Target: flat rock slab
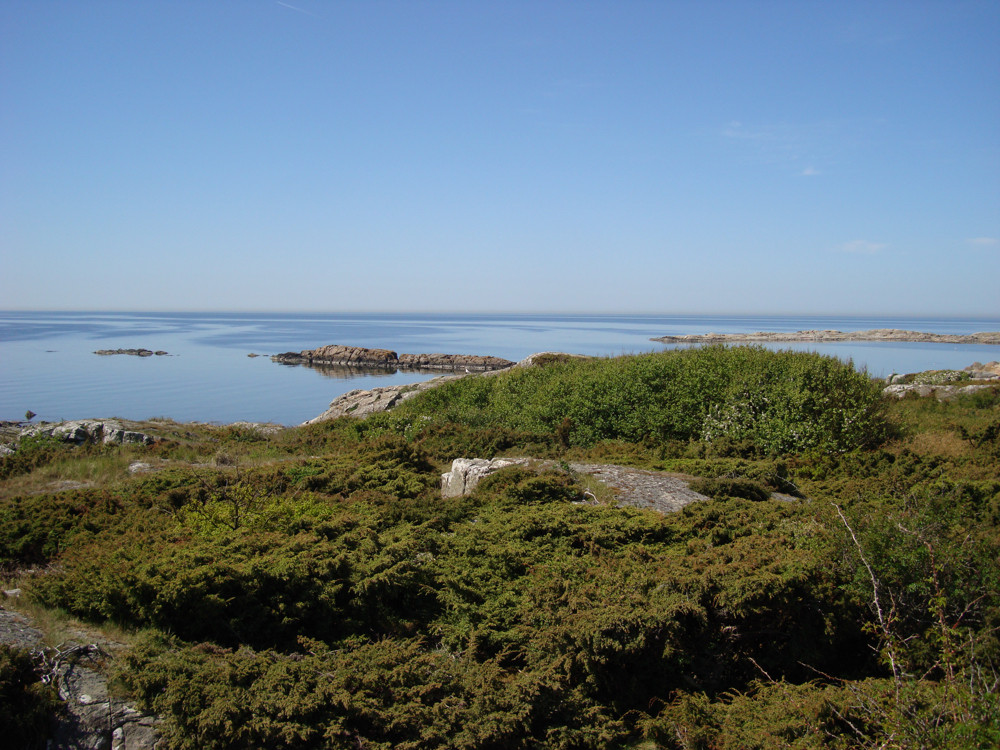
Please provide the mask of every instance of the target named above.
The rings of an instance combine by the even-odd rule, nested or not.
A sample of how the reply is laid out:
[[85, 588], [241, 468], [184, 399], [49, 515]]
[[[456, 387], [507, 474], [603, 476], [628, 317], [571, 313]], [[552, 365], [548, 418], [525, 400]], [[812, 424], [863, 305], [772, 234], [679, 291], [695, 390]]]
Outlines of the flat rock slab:
[[[654, 510], [661, 513], [674, 512], [693, 502], [711, 499], [706, 496], [690, 490], [686, 481], [674, 475], [666, 473], [608, 464], [571, 463], [569, 467], [571, 471], [592, 476], [615, 491], [618, 506]], [[532, 465], [542, 469], [556, 466], [552, 461], [536, 461], [525, 458], [458, 458], [453, 461], [451, 471], [442, 474], [442, 497], [455, 497], [469, 494], [484, 477], [510, 465]]]
[[690, 503], [711, 499], [706, 496], [691, 490], [686, 481], [671, 474], [616, 465], [598, 464], [570, 463], [570, 468], [574, 471], [592, 476], [618, 493], [616, 498], [619, 506], [654, 510], [661, 513], [676, 512]]
[[[0, 605], [0, 643], [20, 648], [35, 648], [41, 644], [43, 639], [43, 632], [33, 627], [26, 617], [15, 611], [7, 609]], [[2, 601], [2, 595], [0, 595], [0, 601]]]

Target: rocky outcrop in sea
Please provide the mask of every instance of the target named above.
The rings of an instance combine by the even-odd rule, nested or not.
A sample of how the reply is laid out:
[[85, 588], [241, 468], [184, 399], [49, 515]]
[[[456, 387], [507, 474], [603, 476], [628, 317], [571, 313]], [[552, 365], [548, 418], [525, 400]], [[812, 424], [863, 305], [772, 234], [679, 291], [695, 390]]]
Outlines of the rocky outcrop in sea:
[[506, 369], [515, 363], [498, 357], [476, 355], [434, 354], [398, 354], [392, 350], [338, 345], [327, 345], [316, 349], [282, 353], [271, 357], [272, 361], [290, 365], [330, 365], [367, 368], [448, 370], [478, 372]]
[[138, 348], [134, 349], [130, 349], [98, 350], [93, 353], [102, 356], [122, 355], [139, 356], [137, 357], [164, 356], [169, 353], [160, 349], [155, 351], [143, 348]]
[[702, 334], [670, 335], [654, 338], [650, 340], [665, 343], [702, 344], [725, 343], [815, 342], [868, 341], [967, 344], [991, 344], [1000, 345], [1000, 332], [981, 332], [965, 335], [941, 334], [895, 329], [872, 329], [870, 330], [844, 332], [836, 330], [803, 330], [795, 332], [766, 332], [719, 334], [715, 333]]

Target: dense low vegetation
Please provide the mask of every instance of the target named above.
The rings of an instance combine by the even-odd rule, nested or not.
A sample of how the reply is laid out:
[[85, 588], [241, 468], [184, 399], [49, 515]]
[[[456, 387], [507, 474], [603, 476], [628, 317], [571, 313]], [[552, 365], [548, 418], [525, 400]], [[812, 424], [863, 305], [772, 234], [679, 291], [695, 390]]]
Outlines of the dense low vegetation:
[[848, 364], [812, 353], [774, 352], [758, 347], [711, 347], [596, 360], [564, 360], [542, 367], [518, 369], [498, 377], [463, 379], [427, 392], [402, 407], [402, 413], [432, 414], [438, 419], [476, 426], [502, 426], [541, 434], [556, 432], [566, 445], [591, 445], [602, 440], [617, 439], [634, 442], [746, 440], [772, 453], [813, 449], [843, 450], [880, 444], [889, 434], [880, 387]]
[[[165, 717], [166, 743], [175, 748], [498, 748], [993, 747], [1000, 743], [1000, 543], [999, 394], [989, 391], [946, 403], [929, 400], [882, 401], [878, 384], [833, 359], [749, 348], [708, 348], [661, 355], [547, 363], [541, 367], [463, 379], [413, 398], [393, 413], [308, 426], [266, 436], [247, 428], [151, 423], [145, 429], [161, 438], [154, 446], [69, 448], [45, 442], [26, 445], [0, 466], [0, 562], [34, 602], [97, 623], [113, 623], [131, 633], [131, 647], [113, 666], [119, 690]], [[671, 515], [586, 503], [573, 461], [611, 462], [689, 475], [695, 488], [713, 498]], [[441, 499], [438, 476], [456, 456], [522, 455], [548, 459], [547, 468], [512, 466], [486, 478], [468, 498]], [[22, 682], [23, 662], [9, 657], [0, 670]], [[131, 475], [126, 467], [138, 459], [154, 470]], [[67, 476], [79, 480], [73, 489], [54, 490]]]

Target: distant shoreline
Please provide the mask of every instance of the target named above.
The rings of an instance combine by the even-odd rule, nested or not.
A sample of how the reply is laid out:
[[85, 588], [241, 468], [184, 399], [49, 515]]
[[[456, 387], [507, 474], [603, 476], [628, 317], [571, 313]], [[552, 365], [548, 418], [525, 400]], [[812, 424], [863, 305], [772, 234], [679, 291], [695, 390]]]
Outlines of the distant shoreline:
[[649, 339], [661, 343], [736, 343], [757, 342], [761, 343], [776, 342], [832, 342], [843, 341], [944, 343], [951, 344], [977, 344], [1000, 345], [1000, 332], [980, 332], [966, 335], [954, 334], [941, 334], [895, 329], [872, 329], [860, 331], [814, 330], [802, 330], [795, 332], [762, 332], [748, 333], [668, 335]]

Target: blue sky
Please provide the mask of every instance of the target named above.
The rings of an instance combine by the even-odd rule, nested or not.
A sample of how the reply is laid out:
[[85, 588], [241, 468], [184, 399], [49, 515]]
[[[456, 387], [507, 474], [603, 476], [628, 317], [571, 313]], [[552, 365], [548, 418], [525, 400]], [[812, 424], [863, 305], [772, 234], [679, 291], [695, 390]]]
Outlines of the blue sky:
[[1000, 301], [1000, 2], [819, 2], [353, 1], [290, 0], [100, 1], [5, 0], [0, 6], [0, 307], [14, 309], [642, 312], [998, 315]]

